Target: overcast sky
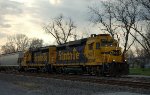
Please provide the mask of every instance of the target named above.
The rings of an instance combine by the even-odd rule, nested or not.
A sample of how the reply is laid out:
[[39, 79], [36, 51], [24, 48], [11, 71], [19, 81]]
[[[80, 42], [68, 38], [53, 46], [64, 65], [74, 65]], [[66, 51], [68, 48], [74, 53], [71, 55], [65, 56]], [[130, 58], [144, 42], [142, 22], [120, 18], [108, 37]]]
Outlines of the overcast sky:
[[88, 9], [87, 7], [91, 5], [93, 3], [101, 1], [102, 0], [0, 0], [0, 45], [1, 45], [5, 43], [8, 36], [21, 33], [24, 34], [25, 34], [29, 37], [36, 37], [41, 38], [43, 39], [45, 43], [50, 43], [52, 44], [54, 40], [53, 39], [52, 37], [46, 34], [42, 28], [45, 23], [48, 23], [49, 20], [61, 14], [62, 14], [67, 17], [71, 17], [75, 23], [78, 27], [78, 31], [82, 31], [85, 32], [90, 26], [88, 21], [89, 17]]

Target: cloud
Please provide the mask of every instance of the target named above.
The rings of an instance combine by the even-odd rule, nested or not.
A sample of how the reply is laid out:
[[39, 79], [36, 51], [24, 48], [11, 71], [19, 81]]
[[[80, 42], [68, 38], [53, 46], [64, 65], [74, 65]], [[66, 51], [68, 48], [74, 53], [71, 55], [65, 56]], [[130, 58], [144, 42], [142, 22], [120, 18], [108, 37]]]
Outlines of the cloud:
[[1, 24], [0, 22], [0, 27], [3, 28], [8, 28], [12, 26], [9, 24]]
[[0, 13], [1, 15], [12, 14], [10, 15], [15, 14], [15, 15], [18, 14], [22, 13], [22, 6], [21, 8], [22, 4], [23, 3], [20, 3], [8, 0], [1, 0], [0, 3], [0, 11], [1, 9]]
[[0, 32], [0, 37], [1, 39], [5, 37], [6, 36], [8, 35], [2, 32]]
[[12, 26], [8, 23], [11, 22], [4, 16], [9, 15], [18, 15], [22, 13], [23, 11], [21, 5], [22, 7], [22, 4], [17, 2], [6, 0], [1, 0], [0, 3], [0, 22], [1, 20], [0, 24], [0, 28], [8, 28]]
[[[88, 23], [87, 19], [88, 12], [88, 8], [87, 8], [93, 0], [57, 0], [60, 2], [55, 5], [55, 3], [54, 1], [52, 5], [49, 0], [0, 0], [0, 23], [0, 32], [3, 31], [3, 33], [8, 34], [6, 35], [1, 35], [5, 37], [6, 37], [10, 35], [18, 34], [19, 33], [25, 34], [30, 37], [36, 37], [44, 39], [44, 40], [46, 43], [50, 43], [50, 41], [54, 41], [53, 37], [49, 36], [46, 35], [48, 34], [45, 34], [42, 28], [44, 24], [51, 20], [53, 18], [61, 14], [65, 15], [64, 16], [72, 18], [76, 25], [77, 24], [79, 28], [84, 27], [84, 28], [79, 30], [79, 31], [84, 30], [85, 26], [89, 26], [86, 24]], [[1, 41], [1, 37], [0, 39]]]
[[[54, 3], [58, 3], [54, 0], [32, 0], [34, 1], [38, 1], [33, 3], [32, 2], [32, 6], [27, 8], [26, 11], [26, 13], [30, 14], [33, 17], [38, 20], [40, 19], [41, 21], [46, 22], [55, 17], [61, 14], [62, 14], [67, 17], [70, 17], [76, 22], [80, 25], [81, 25], [87, 21], [87, 17], [88, 13], [87, 12], [88, 8], [87, 8], [89, 4], [93, 1], [89, 0], [72, 0], [74, 1], [66, 0], [58, 0], [60, 4], [54, 5]], [[50, 3], [53, 1], [53, 4]]]

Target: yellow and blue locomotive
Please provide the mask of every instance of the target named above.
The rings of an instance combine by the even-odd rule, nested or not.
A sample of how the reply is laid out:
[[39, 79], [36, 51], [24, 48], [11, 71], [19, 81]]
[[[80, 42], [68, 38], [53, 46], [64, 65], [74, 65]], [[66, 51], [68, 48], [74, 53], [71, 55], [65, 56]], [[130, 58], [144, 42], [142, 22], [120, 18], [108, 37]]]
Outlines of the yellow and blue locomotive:
[[44, 47], [27, 51], [24, 55], [24, 59], [20, 65], [21, 69], [27, 69], [34, 68], [38, 70], [43, 69], [47, 71], [54, 72], [58, 72], [63, 73], [67, 68], [71, 68], [76, 69], [74, 68], [79, 68], [85, 73], [100, 75], [108, 75], [113, 76], [120, 75], [124, 75], [128, 74], [128, 65], [122, 54], [121, 49], [121, 47], [119, 47], [118, 42], [114, 39], [108, 34], [98, 34], [100, 35], [92, 34], [91, 37], [78, 40], [74, 41], [71, 41], [61, 45]]

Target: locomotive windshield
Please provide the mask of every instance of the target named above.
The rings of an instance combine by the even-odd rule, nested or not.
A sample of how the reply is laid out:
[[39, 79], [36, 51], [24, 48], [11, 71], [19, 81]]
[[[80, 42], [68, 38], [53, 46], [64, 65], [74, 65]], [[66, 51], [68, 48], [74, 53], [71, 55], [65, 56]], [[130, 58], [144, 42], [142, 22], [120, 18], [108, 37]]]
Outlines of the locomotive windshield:
[[101, 39], [101, 46], [109, 46], [113, 45], [114, 40], [113, 39], [109, 40], [105, 39]]

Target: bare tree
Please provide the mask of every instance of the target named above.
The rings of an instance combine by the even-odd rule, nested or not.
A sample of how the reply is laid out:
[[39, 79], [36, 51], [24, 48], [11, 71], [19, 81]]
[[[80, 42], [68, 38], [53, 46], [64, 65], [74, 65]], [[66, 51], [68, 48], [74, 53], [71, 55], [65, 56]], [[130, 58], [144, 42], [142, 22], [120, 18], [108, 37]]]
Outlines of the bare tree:
[[[102, 6], [100, 7], [98, 7], [92, 6], [88, 7], [90, 11], [90, 12], [92, 15], [92, 16], [90, 20], [95, 24], [100, 24], [100, 27], [99, 27], [102, 31], [106, 31], [111, 34], [112, 38], [113, 36], [113, 39], [116, 33], [117, 26], [114, 25], [115, 19], [114, 21], [114, 17], [113, 4], [109, 1], [107, 2], [101, 2], [102, 4]], [[101, 11], [101, 8], [102, 7], [103, 7], [103, 11]]]
[[9, 41], [13, 43], [16, 47], [16, 50], [19, 51], [24, 51], [29, 48], [29, 44], [30, 40], [29, 39], [26, 35], [22, 34], [17, 34], [17, 35], [9, 37]]
[[150, 20], [150, 0], [135, 0], [142, 5], [142, 7], [141, 14], [144, 20]]
[[[119, 28], [120, 34], [121, 34], [125, 35], [121, 38], [124, 42], [123, 47], [124, 45], [123, 55], [125, 55], [125, 54], [128, 50], [133, 44], [135, 41], [135, 37], [133, 40], [129, 45], [129, 38], [132, 28], [136, 23], [136, 22], [138, 19], [139, 10], [138, 9], [139, 6], [137, 5], [140, 3], [138, 3], [133, 0], [115, 0], [117, 1], [106, 2], [101, 4], [104, 6], [104, 11], [102, 14], [101, 10], [100, 10], [96, 8], [90, 7], [91, 12], [94, 14], [93, 18], [94, 23], [100, 23], [106, 28], [102, 30], [105, 30], [111, 34], [113, 38], [114, 36], [114, 35], [118, 33], [119, 32], [115, 33], [117, 28], [118, 30]], [[117, 34], [117, 38], [119, 38], [118, 36]]]
[[44, 29], [46, 32], [47, 33], [51, 34], [56, 40], [57, 44], [61, 44], [65, 43], [71, 38], [73, 38], [73, 35], [75, 39], [76, 37], [73, 32], [74, 29], [75, 31], [76, 26], [75, 26], [73, 21], [71, 20], [73, 19], [68, 18], [70, 19], [65, 20], [65, 18], [61, 15], [57, 17], [52, 20], [49, 24], [44, 27]]
[[34, 38], [31, 40], [30, 47], [30, 48], [35, 49], [33, 48], [38, 48], [43, 46], [43, 40], [42, 39]]
[[[123, 7], [123, 10], [120, 10], [125, 12], [122, 12], [118, 13], [124, 15], [120, 18], [123, 18], [121, 22], [125, 23], [124, 24], [123, 27], [121, 24], [121, 27], [125, 29], [126, 37], [125, 36], [126, 40], [127, 43], [127, 37], [129, 37], [128, 35], [130, 34], [134, 39], [136, 41], [142, 46], [145, 51], [150, 55], [150, 51], [149, 49], [150, 45], [149, 38], [148, 39], [147, 35], [148, 34], [150, 30], [148, 29], [150, 26], [149, 22], [148, 22], [147, 29], [147, 33], [144, 30], [144, 26], [140, 23], [142, 22], [146, 22], [147, 23], [150, 19], [149, 20], [150, 14], [150, 1], [148, 0], [133, 0], [129, 1], [132, 3], [128, 4], [124, 4], [130, 8]], [[133, 32], [130, 32], [132, 29], [135, 33], [135, 34], [134, 36]], [[123, 5], [123, 0], [119, 0]], [[121, 3], [120, 5], [119, 3], [120, 7], [122, 7]], [[124, 0], [124, 2], [127, 1], [129, 0]], [[119, 10], [122, 8], [118, 8]], [[125, 13], [127, 12], [127, 14], [123, 14]], [[125, 48], [127, 45], [126, 43]], [[143, 40], [140, 39], [142, 38]], [[140, 6], [141, 5], [143, 6]], [[123, 17], [124, 16], [126, 17]]]
[[5, 43], [7, 44], [1, 46], [2, 53], [4, 54], [16, 52], [16, 50], [14, 44], [13, 44], [9, 42]]
[[126, 54], [127, 57], [131, 59], [135, 57], [134, 53], [135, 52], [131, 49], [130, 48]]
[[119, 26], [123, 29], [124, 33], [125, 42], [124, 47], [123, 53], [124, 55], [127, 51], [127, 49], [129, 41], [129, 36], [131, 32], [132, 34], [131, 29], [132, 31], [132, 26], [134, 26], [138, 20], [138, 13], [139, 15], [138, 6], [139, 8], [138, 3], [134, 2], [134, 0], [118, 0], [118, 1], [114, 8], [114, 15], [116, 19], [120, 24]]
[[24, 51], [28, 49], [29, 47], [30, 40], [26, 35], [22, 34], [16, 34], [18, 35], [14, 35], [7, 38], [8, 40], [5, 45], [2, 46], [1, 49], [5, 55], [5, 53], [10, 53], [20, 51]]
[[146, 36], [147, 40], [149, 44], [148, 45], [150, 51], [150, 22], [147, 27]]
[[145, 54], [150, 55], [150, 36], [149, 38], [150, 32], [150, 27], [149, 29], [150, 25], [150, 21], [149, 23], [150, 19], [150, 0], [134, 0], [136, 1], [140, 4], [142, 5], [140, 13], [141, 14], [140, 17], [142, 16], [141, 20], [142, 18], [142, 22], [143, 21], [147, 24], [146, 29], [142, 28], [145, 27], [141, 25], [139, 29], [139, 26], [134, 25], [132, 28], [136, 31], [134, 32], [137, 32], [139, 36], [144, 40], [141, 41], [140, 39], [136, 39], [136, 40], [143, 48], [146, 52]]
[[129, 49], [126, 54], [126, 57], [130, 66], [130, 67], [134, 67], [135, 61], [135, 54], [133, 50], [131, 49]]
[[[150, 23], [145, 22], [147, 23], [147, 24], [145, 29], [142, 28], [145, 27], [141, 25], [140, 29], [139, 26], [133, 25], [135, 26], [131, 27], [139, 36], [139, 38], [138, 38], [131, 33], [129, 34], [133, 35], [131, 36], [135, 38], [137, 42], [141, 45], [144, 50], [147, 51], [146, 54], [150, 55]], [[142, 39], [142, 40], [141, 41], [141, 39]]]
[[145, 36], [144, 34], [142, 35], [143, 43], [142, 43], [144, 47], [142, 48], [144, 48], [146, 52], [145, 53], [146, 56], [150, 58], [150, 22], [147, 26], [145, 32], [146, 30]]

